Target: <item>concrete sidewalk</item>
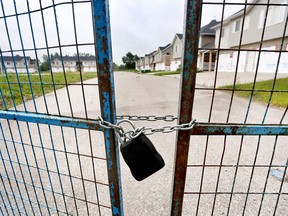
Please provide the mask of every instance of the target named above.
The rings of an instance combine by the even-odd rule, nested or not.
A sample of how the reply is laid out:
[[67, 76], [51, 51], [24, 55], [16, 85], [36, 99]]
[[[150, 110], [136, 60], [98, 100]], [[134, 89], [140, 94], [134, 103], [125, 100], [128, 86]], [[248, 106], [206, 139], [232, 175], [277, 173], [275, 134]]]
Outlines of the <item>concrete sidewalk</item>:
[[[215, 72], [203, 72], [201, 73], [197, 73], [197, 77], [196, 82], [199, 86], [200, 85], [208, 87], [212, 87], [214, 86], [215, 78]], [[234, 82], [235, 77], [235, 73], [231, 72], [218, 72], [217, 77], [216, 87], [224, 86], [228, 85], [232, 85]], [[236, 84], [238, 84], [249, 83], [254, 82], [255, 77], [255, 73], [238, 73], [236, 79]], [[271, 80], [272, 78], [273, 80], [275, 75], [272, 73], [259, 73], [257, 76], [256, 81]], [[288, 72], [286, 73], [279, 73], [276, 78], [281, 78], [288, 77]], [[180, 79], [180, 75], [167, 75], [170, 77], [174, 77], [178, 79]]]

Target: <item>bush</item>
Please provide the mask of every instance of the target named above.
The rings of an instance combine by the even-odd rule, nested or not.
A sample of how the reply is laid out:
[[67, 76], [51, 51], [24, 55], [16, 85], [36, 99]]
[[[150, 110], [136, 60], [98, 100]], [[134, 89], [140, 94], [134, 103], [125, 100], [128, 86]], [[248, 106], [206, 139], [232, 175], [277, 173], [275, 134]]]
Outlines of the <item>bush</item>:
[[142, 70], [139, 72], [144, 73], [148, 73], [152, 71], [150, 70]]

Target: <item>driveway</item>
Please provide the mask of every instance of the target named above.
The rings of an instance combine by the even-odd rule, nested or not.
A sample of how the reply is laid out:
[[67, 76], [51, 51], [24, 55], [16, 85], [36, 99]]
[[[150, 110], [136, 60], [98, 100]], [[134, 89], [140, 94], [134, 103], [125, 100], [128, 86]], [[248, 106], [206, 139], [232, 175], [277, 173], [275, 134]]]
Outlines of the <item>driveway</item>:
[[[246, 204], [245, 214], [250, 215], [257, 215], [263, 192], [267, 193], [264, 198], [261, 215], [272, 215], [281, 182], [269, 174], [267, 166], [274, 165], [282, 168], [287, 162], [288, 142], [287, 137], [279, 137], [276, 143], [274, 137], [262, 137], [259, 142], [258, 137], [246, 137], [241, 141], [241, 137], [220, 137], [192, 136], [190, 146], [186, 190], [183, 215], [195, 215], [198, 206], [198, 215], [211, 215], [214, 202], [214, 215], [226, 214], [230, 204], [230, 215], [237, 215], [242, 214], [243, 208]], [[76, 136], [73, 129], [63, 129], [56, 127], [41, 126], [39, 130], [35, 124], [30, 124], [29, 129], [25, 123], [20, 124], [20, 130], [15, 122], [11, 123], [11, 131], [6, 121], [1, 121], [6, 139], [11, 140], [10, 134], [12, 130], [15, 141], [28, 144], [25, 146], [27, 159], [33, 164], [31, 171], [37, 186], [43, 184], [47, 190], [47, 201], [53, 210], [56, 202], [59, 209], [65, 210], [65, 204], [61, 195], [62, 191], [68, 196], [66, 200], [69, 213], [75, 214], [75, 203], [73, 199], [73, 193], [78, 198], [77, 205], [80, 215], [87, 215], [87, 208], [94, 216], [100, 210], [91, 204], [97, 202], [95, 179], [93, 168], [96, 172], [97, 182], [107, 182], [105, 161], [97, 158], [105, 157], [102, 132], [93, 132], [89, 135], [86, 130], [77, 130]], [[163, 169], [140, 183], [134, 180], [129, 170], [121, 157], [121, 173], [122, 179], [125, 215], [132, 216], [168, 216], [170, 209], [170, 199], [173, 173], [175, 146], [175, 133], [167, 134], [157, 133], [149, 137], [165, 161], [166, 165]], [[151, 115], [162, 116], [168, 114], [177, 115], [179, 92], [179, 79], [172, 77], [161, 77], [120, 72], [115, 74], [117, 115]], [[200, 121], [245, 123], [279, 123], [284, 113], [283, 109], [272, 107], [266, 112], [266, 106], [253, 101], [248, 112], [248, 100], [235, 96], [231, 104], [231, 93], [216, 91], [213, 106], [212, 104], [212, 91], [201, 89], [203, 84], [210, 86], [214, 74], [202, 73], [198, 76], [193, 117]], [[97, 86], [88, 85], [84, 88], [88, 118], [95, 118], [100, 112]], [[75, 117], [85, 117], [81, 86], [70, 86], [71, 104]], [[62, 115], [71, 115], [71, 108], [67, 99], [67, 89], [59, 89], [57, 93]], [[288, 210], [287, 201], [288, 183], [284, 183], [282, 192], [287, 194], [279, 197], [277, 215], [285, 215]], [[109, 206], [108, 186], [97, 184], [99, 194], [100, 204]], [[135, 122], [135, 126], [158, 127], [177, 124], [175, 122], [169, 123], [160, 121], [154, 122], [147, 122]], [[58, 110], [56, 105], [55, 94], [49, 93], [46, 97], [50, 113], [57, 114]], [[36, 103], [39, 111], [45, 111], [44, 98], [37, 98]], [[16, 145], [20, 160], [25, 164], [26, 160], [21, 145]], [[26, 181], [31, 182], [27, 167], [23, 166], [25, 168], [24, 177]], [[102, 215], [110, 215], [109, 211], [104, 207], [100, 207]], [[34, 111], [33, 102], [27, 102], [28, 111]], [[8, 157], [6, 150], [2, 144], [1, 149], [4, 158]], [[37, 189], [41, 201], [45, 202], [42, 191]], [[9, 142], [8, 149], [15, 152], [13, 142]], [[58, 194], [55, 199], [50, 192], [52, 187]], [[17, 177], [21, 180], [20, 169], [16, 164]], [[89, 203], [84, 201], [83, 184], [85, 185], [86, 197]], [[97, 83], [96, 78], [85, 82], [90, 84]], [[42, 151], [41, 140], [45, 148], [46, 160]], [[50, 178], [45, 171], [48, 167], [52, 172]], [[31, 147], [31, 139], [36, 147], [35, 153]], [[31, 196], [34, 201], [33, 188], [29, 186]], [[66, 174], [60, 175], [62, 186], [61, 190], [58, 172]], [[17, 162], [17, 154], [11, 154], [13, 159]], [[42, 171], [38, 174], [36, 166], [42, 167]], [[69, 175], [69, 169], [72, 176], [73, 189]], [[284, 117], [283, 123], [288, 123], [288, 118]], [[91, 151], [95, 159], [90, 159]], [[9, 174], [13, 180], [13, 174], [10, 170]], [[26, 191], [22, 184], [20, 190]], [[252, 194], [246, 196], [248, 189]], [[64, 154], [65, 147], [69, 154]], [[4, 185], [9, 188], [7, 180]], [[7, 167], [12, 166], [6, 161]], [[235, 194], [230, 196], [232, 189]], [[19, 105], [20, 111], [24, 107]], [[257, 165], [255, 169], [250, 165]], [[264, 182], [268, 176], [268, 183]], [[82, 178], [88, 180], [83, 183]], [[93, 160], [95, 167], [91, 166]], [[236, 164], [240, 165], [237, 169]], [[218, 84], [223, 82], [219, 80]]]

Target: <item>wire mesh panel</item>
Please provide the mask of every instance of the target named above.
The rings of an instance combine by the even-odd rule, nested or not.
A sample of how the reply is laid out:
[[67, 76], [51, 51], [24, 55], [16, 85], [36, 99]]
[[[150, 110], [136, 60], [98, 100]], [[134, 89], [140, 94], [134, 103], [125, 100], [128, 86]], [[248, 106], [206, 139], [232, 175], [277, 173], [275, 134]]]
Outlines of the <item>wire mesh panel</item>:
[[[287, 127], [288, 70], [287, 66], [288, 52], [287, 46], [288, 42], [288, 2], [279, 0], [229, 1], [204, 1], [187, 1], [188, 9], [194, 10], [194, 14], [202, 12], [202, 24], [199, 16], [187, 13], [187, 19], [184, 42], [184, 51], [182, 83], [182, 103], [180, 107], [180, 121], [189, 121], [189, 111], [192, 111], [192, 117], [198, 121], [191, 133], [190, 142], [185, 132], [178, 133], [176, 163], [173, 196], [172, 215], [204, 215], [285, 215], [288, 209], [287, 202], [288, 195], [287, 154], [288, 150], [287, 141], [287, 132], [279, 133]], [[200, 32], [197, 52], [190, 44], [191, 36]], [[210, 12], [218, 13], [217, 18], [207, 25], [203, 17]], [[212, 72], [196, 73], [197, 69], [196, 65], [203, 70], [208, 70]], [[190, 62], [185, 60], [185, 53], [192, 58]], [[196, 80], [199, 85], [194, 85]]]
[[[119, 183], [117, 157], [115, 150], [115, 137], [113, 131], [101, 129], [97, 126], [86, 123], [101, 115], [106, 120], [112, 122], [116, 120], [115, 114], [113, 84], [113, 79], [105, 80], [112, 72], [109, 62], [112, 61], [108, 6], [107, 1], [64, 0], [38, 1], [10, 1], [0, 0], [0, 8], [0, 67], [1, 118], [0, 131], [1, 184], [0, 189], [1, 199], [0, 203], [1, 215], [117, 215], [121, 214], [120, 192], [121, 184]], [[110, 101], [109, 105], [105, 104], [105, 110], [103, 110], [104, 102]]]

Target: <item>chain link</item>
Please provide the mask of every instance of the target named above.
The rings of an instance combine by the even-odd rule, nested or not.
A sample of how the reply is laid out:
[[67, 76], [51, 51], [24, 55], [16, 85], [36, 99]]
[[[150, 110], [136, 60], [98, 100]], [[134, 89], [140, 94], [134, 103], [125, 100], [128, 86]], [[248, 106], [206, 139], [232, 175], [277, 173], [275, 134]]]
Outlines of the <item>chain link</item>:
[[119, 115], [121, 116], [117, 116], [117, 120], [122, 120], [139, 121], [160, 121], [172, 122], [176, 120], [178, 120], [178, 118], [172, 115], [158, 116], [152, 115], [144, 116], [128, 115]]
[[[169, 126], [159, 127], [161, 128], [143, 127], [135, 128], [134, 124], [130, 121], [154, 121], [161, 120], [171, 122], [177, 119], [179, 119], [178, 118], [171, 115], [166, 115], [162, 117], [158, 117], [153, 115], [147, 116], [139, 116], [123, 115], [116, 118], [120, 120], [116, 125], [115, 125], [109, 122], [103, 120], [102, 116], [98, 116], [99, 125], [104, 128], [107, 129], [114, 129], [116, 133], [119, 138], [124, 138], [124, 140], [129, 139], [133, 139], [137, 137], [142, 133], [146, 135], [152, 135], [156, 133], [171, 133], [175, 131], [184, 130], [191, 130], [194, 126], [196, 124], [196, 120], [194, 119], [189, 123], [182, 124], [180, 125]], [[125, 122], [128, 123], [134, 128], [132, 130], [125, 132], [121, 125], [121, 124]]]

